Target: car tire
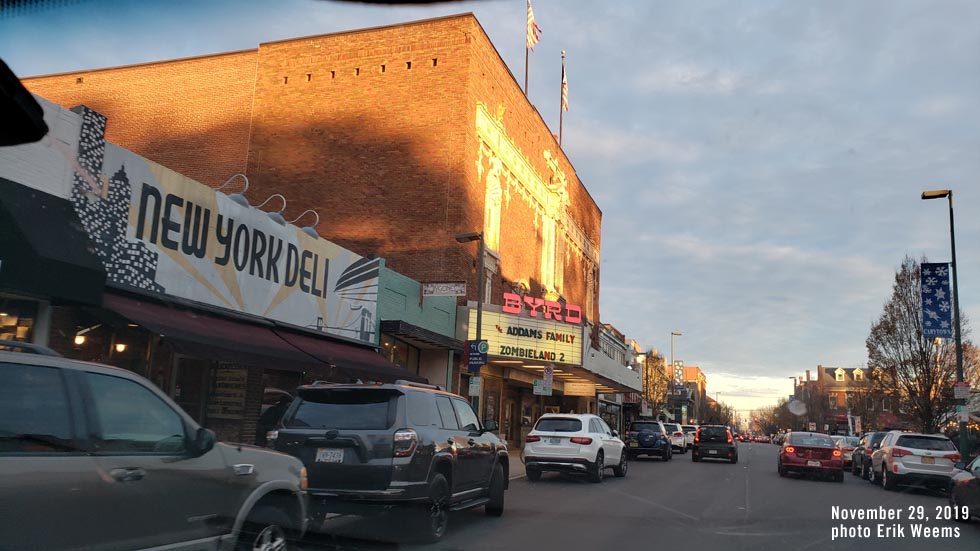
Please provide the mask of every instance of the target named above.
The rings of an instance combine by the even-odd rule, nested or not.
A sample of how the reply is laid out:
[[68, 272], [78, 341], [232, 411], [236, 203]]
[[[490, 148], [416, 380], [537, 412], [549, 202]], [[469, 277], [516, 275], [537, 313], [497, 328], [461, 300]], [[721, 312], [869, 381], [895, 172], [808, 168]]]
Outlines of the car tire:
[[733, 464], [737, 464], [738, 460], [738, 459], [737, 455], [736, 455], [732, 457], [730, 461]]
[[834, 477], [834, 480], [839, 483], [843, 483], [844, 479], [844, 475], [843, 471], [839, 471], [841, 472], [836, 473]]
[[897, 487], [897, 476], [893, 474], [888, 472], [887, 465], [883, 464], [881, 478], [881, 484], [884, 490], [889, 491], [894, 491]]
[[855, 476], [859, 475], [859, 471], [856, 460], [855, 462], [852, 462], [851, 470], [851, 474]]
[[294, 523], [290, 519], [285, 510], [268, 506], [260, 506], [250, 512], [241, 530], [234, 547], [235, 551], [250, 551], [267, 548], [286, 551], [295, 549], [292, 535]]
[[449, 514], [450, 488], [447, 479], [440, 473], [436, 473], [429, 485], [429, 499], [421, 510], [421, 515], [417, 522], [418, 530], [418, 541], [424, 543], [434, 543], [439, 541], [445, 534], [448, 528]]
[[539, 482], [542, 476], [542, 472], [538, 470], [532, 469], [526, 469], [526, 475], [527, 479], [531, 482]]
[[[953, 484], [951, 483], [947, 490], [949, 504], [958, 514], [958, 510], [961, 506], [957, 497]], [[954, 521], [962, 523], [970, 523], [972, 520], [972, 511], [971, 515], [964, 518], [957, 514], [955, 514]]]
[[620, 464], [613, 468], [614, 476], [621, 478], [626, 476], [628, 471], [628, 452], [624, 449], [621, 454]]
[[504, 471], [502, 465], [498, 464], [494, 467], [488, 490], [488, 496], [489, 500], [485, 507], [485, 511], [486, 515], [494, 517], [501, 517], [504, 511], [505, 489]]
[[700, 457], [696, 454], [692, 452], [691, 458], [692, 460], [692, 462], [698, 462], [700, 461]]
[[777, 470], [780, 477], [786, 477], [787, 475], [787, 471], [781, 462], [778, 462]]
[[600, 483], [603, 481], [605, 468], [603, 451], [601, 449], [597, 454], [595, 462], [592, 469], [589, 474], [589, 480], [593, 483]]
[[668, 446], [661, 454], [661, 460], [665, 462], [669, 460], [670, 456], [670, 450]]
[[681, 447], [680, 448], [680, 453], [683, 455], [687, 453], [687, 449], [686, 445]]

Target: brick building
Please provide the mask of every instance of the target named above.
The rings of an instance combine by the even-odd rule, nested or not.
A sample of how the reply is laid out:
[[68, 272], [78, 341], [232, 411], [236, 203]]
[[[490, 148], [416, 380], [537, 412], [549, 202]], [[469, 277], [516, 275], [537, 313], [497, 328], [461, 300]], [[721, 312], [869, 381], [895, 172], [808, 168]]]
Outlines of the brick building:
[[[259, 44], [255, 49], [192, 58], [24, 79], [28, 90], [68, 108], [83, 104], [109, 117], [105, 138], [202, 183], [234, 194], [247, 179], [246, 197], [253, 206], [277, 192], [287, 197], [286, 219], [298, 218], [308, 208], [319, 212], [321, 223], [315, 228], [322, 237], [363, 256], [382, 256], [389, 268], [421, 282], [467, 281], [467, 296], [460, 299], [459, 339], [474, 338], [470, 320], [477, 293], [477, 246], [455, 241], [456, 233], [481, 232], [487, 249], [485, 309], [498, 315], [497, 332], [531, 324], [549, 324], [504, 346], [491, 340], [490, 364], [483, 369], [481, 414], [498, 420], [511, 440], [521, 438], [517, 425], [547, 410], [596, 411], [596, 393], [639, 390], [639, 374], [589, 351], [598, 349], [600, 211], [535, 107], [530, 104], [474, 15], [465, 14], [416, 22]], [[556, 368], [555, 395], [541, 402], [530, 394], [531, 383], [549, 363]], [[543, 335], [558, 334], [578, 349], [574, 363], [553, 351], [539, 351]], [[532, 302], [515, 314], [507, 314], [505, 295]], [[594, 389], [591, 396], [564, 396], [566, 382]], [[548, 301], [568, 319], [541, 321], [548, 306], [536, 301]], [[466, 389], [466, 375], [458, 364], [453, 379], [455, 390]], [[581, 322], [573, 324], [574, 308], [581, 310]], [[494, 328], [485, 324], [483, 338]], [[247, 177], [228, 182], [237, 173]]]

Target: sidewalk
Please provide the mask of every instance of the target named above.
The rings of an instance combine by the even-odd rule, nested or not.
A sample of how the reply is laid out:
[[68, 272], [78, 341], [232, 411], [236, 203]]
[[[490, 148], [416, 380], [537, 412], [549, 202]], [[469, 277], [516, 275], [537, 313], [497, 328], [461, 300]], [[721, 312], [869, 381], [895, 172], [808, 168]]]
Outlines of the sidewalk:
[[521, 459], [523, 451], [521, 448], [508, 449], [509, 457], [509, 478], [512, 480], [525, 477], [526, 473], [524, 464]]

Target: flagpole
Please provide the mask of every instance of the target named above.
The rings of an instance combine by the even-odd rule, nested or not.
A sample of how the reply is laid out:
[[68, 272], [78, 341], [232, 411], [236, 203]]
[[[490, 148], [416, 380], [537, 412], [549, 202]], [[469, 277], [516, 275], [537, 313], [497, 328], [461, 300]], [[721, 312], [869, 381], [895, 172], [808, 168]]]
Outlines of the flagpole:
[[559, 146], [562, 146], [563, 128], [564, 98], [565, 69], [565, 50], [561, 50], [562, 62], [562, 78], [560, 86], [560, 100], [559, 104], [560, 114], [559, 137]]
[[525, 76], [524, 91], [526, 98], [528, 95], [528, 75], [529, 53], [529, 49], [526, 45], [525, 52]]

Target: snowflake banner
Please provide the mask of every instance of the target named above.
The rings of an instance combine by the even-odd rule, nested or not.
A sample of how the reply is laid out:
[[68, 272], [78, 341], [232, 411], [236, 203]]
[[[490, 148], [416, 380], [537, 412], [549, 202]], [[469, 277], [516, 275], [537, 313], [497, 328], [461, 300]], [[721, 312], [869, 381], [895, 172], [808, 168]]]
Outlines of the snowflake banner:
[[950, 269], [948, 263], [921, 263], [922, 320], [923, 336], [930, 338], [952, 338], [952, 299], [950, 291]]

